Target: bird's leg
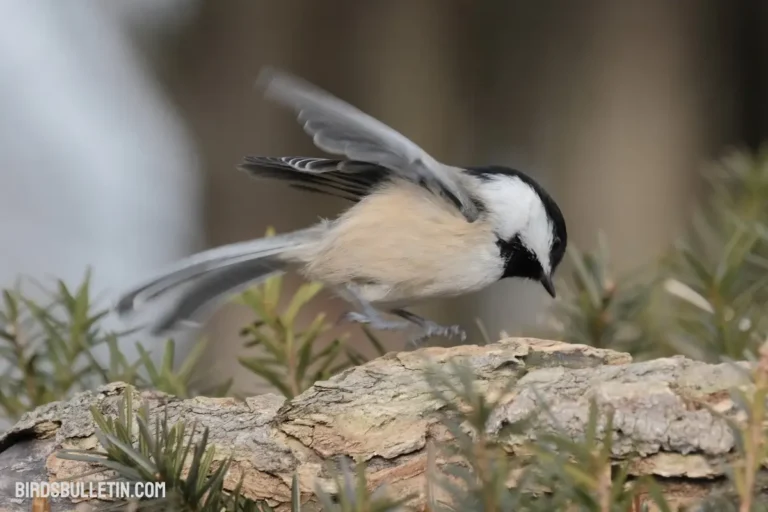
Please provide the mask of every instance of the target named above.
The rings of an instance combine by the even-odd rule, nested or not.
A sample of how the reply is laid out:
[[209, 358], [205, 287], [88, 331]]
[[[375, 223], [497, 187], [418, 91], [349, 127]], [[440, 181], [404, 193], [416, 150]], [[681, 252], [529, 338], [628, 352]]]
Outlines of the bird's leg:
[[376, 330], [405, 330], [412, 326], [408, 321], [389, 320], [383, 317], [381, 313], [372, 306], [367, 300], [363, 299], [357, 291], [350, 287], [346, 287], [348, 292], [359, 311], [350, 311], [343, 316], [344, 319], [351, 322], [365, 324]]
[[459, 325], [443, 326], [403, 309], [394, 309], [392, 313], [416, 325], [422, 329], [422, 334], [419, 336], [410, 340], [410, 343], [415, 347], [419, 347], [426, 340], [434, 336], [439, 336], [451, 339], [457, 336], [462, 342], [466, 340], [467, 334]]

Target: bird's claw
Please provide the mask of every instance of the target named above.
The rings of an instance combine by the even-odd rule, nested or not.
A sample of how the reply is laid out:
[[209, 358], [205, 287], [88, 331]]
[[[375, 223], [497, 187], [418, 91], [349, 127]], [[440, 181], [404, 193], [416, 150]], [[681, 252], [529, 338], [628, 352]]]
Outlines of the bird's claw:
[[418, 336], [410, 338], [408, 341], [407, 346], [414, 349], [422, 348], [423, 344], [429, 337], [422, 334]]
[[422, 331], [416, 336], [410, 339], [408, 343], [411, 347], [418, 348], [422, 346], [426, 340], [437, 336], [452, 339], [458, 338], [462, 342], [466, 340], [467, 336], [466, 332], [458, 325], [444, 326], [430, 320], [427, 320], [405, 311], [398, 310], [396, 313], [406, 320], [389, 320], [376, 315], [368, 314], [355, 311], [348, 312], [342, 316], [342, 319], [353, 323], [365, 324], [376, 330], [407, 330], [411, 328], [415, 325]]
[[466, 340], [467, 335], [460, 325], [443, 326], [428, 320], [424, 320], [421, 324], [422, 332], [420, 335], [409, 340], [409, 345], [415, 348], [420, 348], [427, 339], [437, 336], [452, 339], [457, 338], [462, 342]]
[[424, 325], [425, 335], [432, 337], [433, 336], [441, 336], [450, 339], [457, 338], [461, 341], [465, 341], [467, 337], [466, 332], [459, 325], [443, 326], [430, 322]]

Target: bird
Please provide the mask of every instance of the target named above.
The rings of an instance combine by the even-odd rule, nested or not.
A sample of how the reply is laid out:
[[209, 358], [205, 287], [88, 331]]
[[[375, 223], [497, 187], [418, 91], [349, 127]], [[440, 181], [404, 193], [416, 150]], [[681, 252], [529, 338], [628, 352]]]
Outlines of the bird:
[[114, 308], [121, 317], [145, 309], [162, 297], [173, 295], [174, 299], [150, 328], [158, 336], [188, 325], [197, 326], [228, 298], [277, 274], [294, 271], [308, 280], [322, 283], [352, 306], [342, 318], [378, 330], [417, 331], [410, 341], [417, 346], [433, 336], [466, 340], [466, 331], [459, 325], [444, 326], [406, 309], [432, 299], [456, 297], [480, 290], [502, 280], [514, 278], [538, 281], [553, 299], [556, 295], [553, 278], [567, 248], [567, 226], [557, 202], [535, 179], [521, 171], [500, 165], [456, 166], [442, 163], [398, 131], [321, 88], [289, 72], [270, 67], [260, 70], [256, 83], [267, 99], [292, 110], [302, 128], [328, 157], [245, 156], [238, 168], [257, 180], [276, 180], [296, 189], [347, 199], [349, 207], [333, 220], [320, 219], [316, 224], [290, 232], [208, 249], [180, 260], [154, 277], [121, 294]]

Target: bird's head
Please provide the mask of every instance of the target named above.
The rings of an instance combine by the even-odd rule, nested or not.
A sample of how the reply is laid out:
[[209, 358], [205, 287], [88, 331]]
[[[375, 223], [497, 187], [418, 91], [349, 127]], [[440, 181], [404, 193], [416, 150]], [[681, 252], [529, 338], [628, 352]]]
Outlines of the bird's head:
[[518, 171], [504, 167], [481, 167], [467, 170], [479, 180], [479, 193], [496, 235], [500, 254], [505, 263], [501, 278], [518, 277], [539, 281], [553, 298], [556, 294], [552, 280], [556, 269], [562, 260], [567, 246], [567, 233], [565, 221], [560, 209], [552, 197], [532, 178]]

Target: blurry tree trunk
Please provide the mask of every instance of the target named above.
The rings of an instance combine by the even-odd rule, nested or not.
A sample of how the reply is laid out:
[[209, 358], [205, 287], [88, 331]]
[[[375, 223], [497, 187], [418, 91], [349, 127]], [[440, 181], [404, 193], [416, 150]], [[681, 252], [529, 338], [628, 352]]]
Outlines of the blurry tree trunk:
[[741, 0], [732, 10], [736, 19], [731, 28], [738, 43], [735, 48], [734, 56], [738, 63], [739, 81], [741, 95], [740, 113], [743, 117], [743, 141], [754, 149], [765, 143], [765, 138], [768, 133], [768, 31], [764, 30], [768, 23], [768, 3], [763, 0]]
[[[726, 96], [734, 78], [724, 70], [723, 34], [715, 33], [717, 17], [723, 9], [714, 2], [671, 2], [660, 0], [641, 2], [615, 2], [608, 0], [591, 0], [577, 3], [543, 2], [534, 7], [523, 2], [500, 3], [493, 16], [511, 25], [496, 39], [499, 73], [496, 92], [490, 94], [482, 115], [489, 134], [499, 134], [483, 152], [499, 160], [520, 165], [540, 179], [559, 201], [567, 218], [571, 245], [583, 249], [595, 248], [597, 231], [603, 231], [610, 245], [615, 269], [623, 271], [654, 260], [679, 232], [695, 194], [695, 173], [705, 162], [699, 158], [718, 147], [733, 126], [733, 105], [711, 99]], [[482, 310], [491, 331], [519, 327], [540, 312], [549, 300], [536, 283], [498, 285], [476, 301], [461, 303], [465, 323]], [[530, 292], [517, 293], [523, 286]], [[497, 137], [509, 137], [506, 143]]]

